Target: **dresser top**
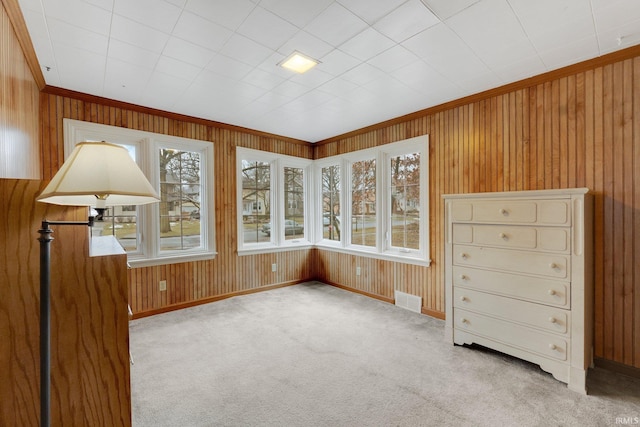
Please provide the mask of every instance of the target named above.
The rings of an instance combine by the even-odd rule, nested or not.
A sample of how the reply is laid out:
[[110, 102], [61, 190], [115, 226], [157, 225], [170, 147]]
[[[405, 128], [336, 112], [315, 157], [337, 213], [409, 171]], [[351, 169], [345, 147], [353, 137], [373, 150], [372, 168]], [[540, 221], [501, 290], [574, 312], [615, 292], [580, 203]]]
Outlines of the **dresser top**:
[[587, 188], [570, 188], [568, 189], [559, 189], [537, 190], [516, 191], [496, 192], [463, 193], [457, 194], [446, 194], [441, 196], [445, 199], [461, 199], [484, 198], [509, 198], [530, 199], [539, 198], [558, 197], [556, 198], [578, 195], [588, 194], [590, 190]]

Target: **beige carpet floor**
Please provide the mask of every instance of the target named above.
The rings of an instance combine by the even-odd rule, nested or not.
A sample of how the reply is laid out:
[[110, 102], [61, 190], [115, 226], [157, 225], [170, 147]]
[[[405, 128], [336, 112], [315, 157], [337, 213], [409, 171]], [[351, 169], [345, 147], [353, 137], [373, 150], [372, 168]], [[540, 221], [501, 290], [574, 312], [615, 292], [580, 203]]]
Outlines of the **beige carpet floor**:
[[454, 346], [443, 340], [444, 322], [314, 281], [294, 286], [233, 298], [191, 308], [131, 321], [130, 340], [134, 362], [131, 373], [134, 426], [537, 426], [613, 426], [640, 422], [640, 380], [597, 368], [590, 371], [588, 377], [589, 396], [577, 394], [534, 365], [479, 347]]

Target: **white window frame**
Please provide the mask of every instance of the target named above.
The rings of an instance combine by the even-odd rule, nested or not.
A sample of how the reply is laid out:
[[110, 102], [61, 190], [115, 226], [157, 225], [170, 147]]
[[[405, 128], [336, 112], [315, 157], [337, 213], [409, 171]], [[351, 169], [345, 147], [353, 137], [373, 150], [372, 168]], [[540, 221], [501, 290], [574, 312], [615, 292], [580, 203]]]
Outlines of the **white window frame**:
[[[237, 195], [237, 238], [239, 255], [246, 255], [259, 253], [303, 249], [313, 246], [314, 236], [314, 227], [311, 226], [313, 214], [315, 208], [313, 192], [313, 161], [306, 159], [246, 148], [238, 147], [236, 151]], [[270, 203], [271, 209], [270, 216], [271, 230], [269, 242], [244, 243], [243, 215], [242, 210], [243, 205], [242, 170], [242, 160], [261, 161], [270, 164]], [[303, 169], [304, 213], [304, 237], [299, 239], [286, 239], [284, 233], [284, 170], [287, 167], [299, 168]]]
[[69, 155], [77, 143], [85, 141], [106, 141], [136, 146], [136, 161], [151, 183], [160, 192], [158, 149], [163, 148], [174, 148], [178, 150], [199, 152], [201, 156], [201, 207], [200, 211], [201, 243], [199, 248], [171, 251], [160, 251], [160, 232], [159, 207], [157, 203], [139, 206], [137, 219], [138, 235], [138, 251], [127, 253], [129, 264], [133, 267], [138, 267], [212, 259], [216, 257], [215, 231], [214, 180], [213, 176], [214, 160], [214, 148], [211, 142], [171, 136], [69, 119], [64, 119], [64, 144], [65, 158]]
[[[315, 162], [316, 174], [319, 178], [315, 186], [317, 193], [322, 197], [321, 171], [323, 167], [340, 164], [341, 190], [340, 200], [341, 206], [340, 219], [342, 226], [340, 241], [324, 239], [322, 232], [322, 220], [316, 227], [319, 238], [315, 241], [316, 246], [325, 249], [394, 261], [430, 266], [429, 205], [429, 143], [428, 134], [405, 140], [323, 159]], [[391, 246], [391, 214], [389, 186], [390, 172], [390, 159], [394, 156], [420, 152], [420, 201], [419, 238], [420, 250], [395, 248]], [[351, 238], [351, 227], [346, 225], [352, 223], [352, 187], [351, 166], [354, 162], [372, 159], [376, 159], [376, 247], [350, 244]], [[315, 214], [317, 218], [322, 218], [322, 203], [318, 204]]]

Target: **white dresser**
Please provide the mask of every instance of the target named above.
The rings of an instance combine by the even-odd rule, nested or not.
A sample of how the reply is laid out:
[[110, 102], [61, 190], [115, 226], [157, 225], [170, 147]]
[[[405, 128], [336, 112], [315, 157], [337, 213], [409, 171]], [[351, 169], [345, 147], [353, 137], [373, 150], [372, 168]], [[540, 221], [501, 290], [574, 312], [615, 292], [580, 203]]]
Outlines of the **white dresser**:
[[446, 230], [445, 238], [446, 339], [456, 344], [479, 344], [533, 362], [575, 391], [586, 393], [586, 371], [592, 364], [593, 306], [592, 218], [593, 199], [586, 189], [529, 191], [444, 195]]

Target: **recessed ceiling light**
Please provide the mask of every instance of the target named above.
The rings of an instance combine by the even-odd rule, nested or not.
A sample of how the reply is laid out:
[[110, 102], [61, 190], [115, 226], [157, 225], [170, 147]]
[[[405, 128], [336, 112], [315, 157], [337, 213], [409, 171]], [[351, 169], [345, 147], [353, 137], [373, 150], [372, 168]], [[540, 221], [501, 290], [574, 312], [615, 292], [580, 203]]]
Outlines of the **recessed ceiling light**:
[[286, 58], [281, 62], [278, 65], [284, 68], [294, 71], [298, 73], [303, 73], [307, 71], [312, 68], [320, 62], [296, 51], [294, 51], [290, 56]]

